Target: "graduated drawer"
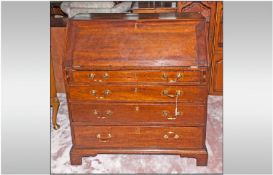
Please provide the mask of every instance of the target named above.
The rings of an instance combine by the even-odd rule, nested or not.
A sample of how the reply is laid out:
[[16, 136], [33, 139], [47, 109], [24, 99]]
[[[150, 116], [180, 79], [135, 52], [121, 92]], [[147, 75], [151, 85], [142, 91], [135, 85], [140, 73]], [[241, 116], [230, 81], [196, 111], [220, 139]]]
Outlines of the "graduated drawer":
[[178, 103], [178, 111], [175, 116], [175, 103], [167, 104], [153, 104], [119, 103], [104, 103], [100, 104], [96, 103], [71, 103], [70, 107], [72, 115], [72, 122], [83, 122], [83, 124], [98, 125], [169, 125], [186, 126], [205, 125], [206, 111], [206, 105], [195, 105]]
[[73, 125], [74, 137], [74, 145], [81, 147], [120, 148], [124, 148], [128, 147], [133, 148], [179, 148], [177, 149], [186, 148], [202, 148], [204, 135], [203, 127], [156, 127], [122, 126], [81, 126]]
[[109, 83], [133, 83], [137, 82], [142, 83], [148, 82], [149, 83], [153, 82], [154, 83], [170, 83], [193, 82], [200, 82], [203, 77], [203, 72], [199, 71], [189, 71], [185, 70], [181, 71], [164, 71], [154, 70], [156, 71], [148, 70], [144, 71], [140, 70], [132, 70], [130, 71], [72, 71], [71, 74], [72, 79], [71, 80], [72, 83], [98, 83], [102, 82]]
[[207, 86], [165, 86], [159, 85], [155, 86], [151, 85], [103, 85], [105, 86], [99, 85], [94, 85], [90, 86], [69, 86], [69, 96], [70, 100], [82, 100], [105, 101], [124, 101], [157, 102], [175, 102], [177, 97], [177, 101], [193, 101], [206, 102], [207, 98]]

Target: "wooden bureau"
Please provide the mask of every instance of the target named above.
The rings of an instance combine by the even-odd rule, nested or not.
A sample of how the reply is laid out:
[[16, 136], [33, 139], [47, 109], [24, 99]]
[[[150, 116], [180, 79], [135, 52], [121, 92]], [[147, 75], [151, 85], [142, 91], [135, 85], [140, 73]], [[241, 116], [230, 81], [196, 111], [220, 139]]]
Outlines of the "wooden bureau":
[[78, 15], [68, 21], [66, 60], [64, 64], [64, 73], [73, 146], [70, 153], [71, 165], [80, 165], [82, 157], [108, 153], [129, 154], [177, 154], [183, 157], [192, 157], [197, 159], [197, 165], [203, 166], [207, 165], [208, 154], [205, 146], [208, 86], [209, 77], [208, 60], [205, 27], [205, 19], [198, 13], [166, 13], [164, 14], [98, 14]]

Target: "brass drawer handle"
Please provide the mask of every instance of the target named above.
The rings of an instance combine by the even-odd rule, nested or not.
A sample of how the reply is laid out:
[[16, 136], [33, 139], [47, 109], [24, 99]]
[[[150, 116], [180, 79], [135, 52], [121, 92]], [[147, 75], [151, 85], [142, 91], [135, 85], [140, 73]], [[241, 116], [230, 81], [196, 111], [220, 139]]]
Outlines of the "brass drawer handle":
[[97, 98], [98, 99], [103, 99], [107, 96], [111, 94], [111, 91], [109, 90], [104, 90], [103, 93], [105, 95], [101, 96], [98, 96], [97, 91], [98, 90], [91, 90], [90, 93], [91, 94]]
[[91, 90], [90, 93], [95, 96], [97, 95], [97, 91], [95, 90]]
[[107, 136], [103, 137], [99, 132], [96, 136], [99, 141], [102, 142], [109, 142], [112, 137], [113, 136], [109, 133], [105, 135]]
[[181, 95], [183, 92], [184, 91], [176, 90], [176, 94], [169, 94], [169, 91], [167, 90], [163, 90], [163, 95], [168, 96], [166, 97], [174, 98]]
[[104, 78], [102, 79], [95, 79], [95, 75], [96, 76], [94, 73], [90, 73], [89, 75], [88, 73], [88, 78], [96, 82], [103, 82], [103, 79], [108, 79], [109, 78], [109, 74], [108, 73], [104, 73], [102, 77]]
[[162, 74], [162, 78], [170, 83], [176, 82], [180, 79], [184, 77], [184, 74], [179, 72], [176, 74], [176, 78], [174, 79], [170, 79], [168, 75], [165, 73]]
[[107, 110], [105, 114], [108, 116], [110, 116], [114, 113], [110, 110]]
[[167, 118], [169, 120], [173, 120], [177, 119], [177, 117], [182, 115], [183, 113], [179, 111], [178, 110], [177, 115], [171, 116], [169, 116], [169, 111], [165, 110], [163, 111], [162, 112], [162, 116]]
[[95, 78], [95, 74], [94, 73], [90, 73], [89, 75], [88, 73], [88, 78], [93, 80]]
[[172, 131], [170, 131], [166, 134], [164, 134], [163, 138], [166, 139], [170, 139], [168, 138], [172, 139], [171, 138], [175, 139], [179, 139], [180, 137], [180, 136]]
[[102, 119], [108, 118], [114, 113], [110, 110], [106, 110], [106, 112], [104, 113], [100, 113], [95, 109], [93, 112], [93, 114], [97, 116], [97, 118]]
[[106, 96], [111, 94], [111, 91], [109, 90], [105, 90], [104, 93], [105, 97]]
[[109, 78], [109, 74], [108, 73], [104, 73], [103, 78], [105, 79]]

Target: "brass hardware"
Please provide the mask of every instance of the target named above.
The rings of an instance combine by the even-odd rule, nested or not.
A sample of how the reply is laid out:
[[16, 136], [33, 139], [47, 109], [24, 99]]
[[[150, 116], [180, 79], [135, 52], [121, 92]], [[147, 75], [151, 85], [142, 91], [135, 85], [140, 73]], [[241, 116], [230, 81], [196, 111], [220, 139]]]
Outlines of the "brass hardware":
[[110, 110], [108, 110], [104, 113], [106, 114], [100, 113], [95, 109], [93, 112], [93, 114], [97, 116], [97, 118], [102, 119], [104, 119], [112, 115], [114, 113]]
[[165, 73], [163, 73], [162, 76], [162, 78], [168, 80], [168, 75]]
[[103, 78], [105, 79], [109, 78], [109, 74], [108, 73], [104, 73]]
[[170, 131], [166, 134], [164, 134], [163, 138], [166, 139], [167, 139], [171, 138], [176, 139], [180, 138], [180, 136], [172, 131]]
[[183, 77], [184, 75], [179, 72], [178, 74], [177, 72], [176, 78], [177, 80]]
[[95, 76], [95, 74], [94, 73], [90, 73], [88, 76], [88, 78], [92, 79], [93, 80]]
[[105, 90], [104, 93], [104, 95], [108, 95], [111, 94], [111, 91], [109, 90]]
[[136, 94], [138, 92], [138, 88], [135, 88], [134, 91]]
[[111, 91], [109, 90], [104, 90], [103, 92], [104, 96], [99, 96], [97, 95], [97, 91], [95, 90], [91, 90], [90, 93], [91, 94], [97, 98], [98, 99], [102, 99], [111, 94]]
[[169, 113], [168, 111], [162, 111], [162, 115], [165, 117], [167, 117]]
[[106, 113], [106, 115], [110, 116], [114, 113], [110, 110], [107, 110]]
[[95, 96], [97, 93], [97, 91], [95, 90], [91, 90], [90, 93]]
[[[94, 79], [96, 75], [94, 73], [90, 73], [89, 75], [88, 73], [88, 78], [96, 82], [103, 82], [103, 80], [101, 79]], [[109, 78], [109, 74], [108, 73], [104, 73], [103, 76], [104, 80], [105, 79]]]
[[162, 74], [162, 78], [170, 83], [177, 82], [179, 79], [184, 77], [184, 74], [179, 72], [176, 74], [176, 78], [174, 79], [169, 79], [169, 76], [165, 73]]
[[177, 115], [171, 116], [169, 116], [169, 111], [165, 110], [163, 111], [162, 112], [163, 117], [167, 117], [168, 120], [174, 120], [179, 116], [183, 114], [183, 113], [179, 111], [178, 110]]
[[180, 90], [176, 90], [176, 94], [169, 94], [169, 91], [167, 90], [163, 90], [163, 95], [168, 96], [166, 97], [174, 98], [181, 95], [183, 92], [184, 91], [181, 92]]
[[97, 110], [94, 110], [93, 113], [94, 115], [98, 115], [99, 114]]
[[101, 134], [100, 133], [96, 135], [97, 139], [99, 139], [100, 142], [109, 142], [112, 137], [112, 135], [110, 133], [106, 134], [106, 137], [101, 136]]
[[135, 109], [135, 111], [139, 111], [139, 106], [136, 106]]

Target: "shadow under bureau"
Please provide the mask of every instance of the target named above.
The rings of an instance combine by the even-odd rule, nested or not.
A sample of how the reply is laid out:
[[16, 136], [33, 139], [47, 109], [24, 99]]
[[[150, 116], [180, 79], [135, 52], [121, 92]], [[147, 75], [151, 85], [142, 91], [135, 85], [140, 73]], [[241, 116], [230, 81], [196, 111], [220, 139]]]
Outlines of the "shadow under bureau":
[[164, 14], [88, 14], [76, 16], [68, 21], [66, 60], [64, 64], [64, 73], [73, 146], [70, 153], [71, 165], [77, 165], [82, 163], [82, 157], [100, 154], [176, 154], [182, 157], [192, 157], [197, 159], [197, 165], [207, 165], [208, 154], [205, 146], [208, 86], [208, 75], [207, 46], [205, 36], [205, 19], [198, 13], [166, 13]]

